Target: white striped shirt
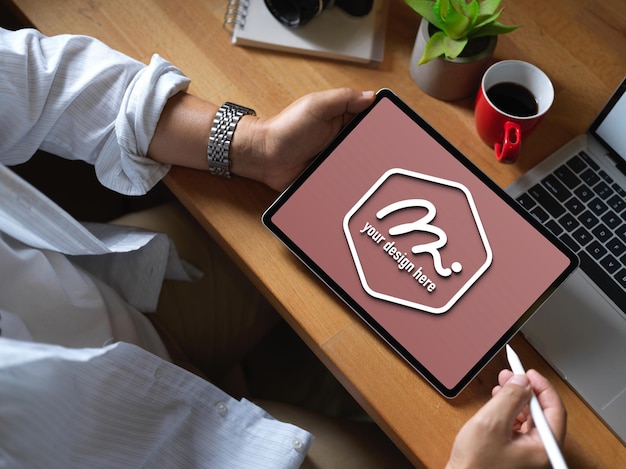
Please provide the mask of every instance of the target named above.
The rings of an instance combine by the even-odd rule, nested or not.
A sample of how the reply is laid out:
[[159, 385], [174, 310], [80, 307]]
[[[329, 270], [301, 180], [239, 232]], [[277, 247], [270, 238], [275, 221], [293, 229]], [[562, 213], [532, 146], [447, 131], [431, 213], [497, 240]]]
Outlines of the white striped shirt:
[[[0, 467], [68, 468], [79, 467], [153, 467], [284, 468], [299, 467], [313, 439], [309, 433], [294, 426], [276, 421], [247, 400], [236, 401], [211, 384], [127, 341], [167, 356], [158, 336], [130, 301], [156, 296], [167, 267], [169, 247], [158, 237], [138, 236], [147, 247], [125, 254], [132, 261], [159, 273], [131, 291], [124, 291], [124, 285], [107, 284], [81, 268], [65, 254], [95, 254], [111, 245], [102, 243], [33, 188], [16, 180], [10, 171], [0, 165], [0, 404]], [[25, 162], [38, 149], [93, 164], [101, 184], [124, 194], [143, 194], [162, 178], [169, 168], [144, 157], [166, 99], [187, 87], [189, 80], [168, 62], [154, 55], [148, 67], [112, 50], [92, 38], [75, 36], [46, 37], [33, 30], [11, 32], [0, 29], [0, 160], [5, 166]], [[150, 255], [140, 256], [146, 249], [154, 249]]]

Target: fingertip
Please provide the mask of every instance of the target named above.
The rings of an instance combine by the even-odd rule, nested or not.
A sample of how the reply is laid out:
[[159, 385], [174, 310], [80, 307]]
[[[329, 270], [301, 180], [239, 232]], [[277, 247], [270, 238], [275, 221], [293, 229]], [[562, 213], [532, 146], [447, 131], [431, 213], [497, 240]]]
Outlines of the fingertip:
[[362, 96], [367, 99], [371, 99], [375, 96], [375, 92], [371, 90], [366, 90], [368, 91], [362, 91]]
[[512, 371], [508, 369], [504, 369], [499, 372], [498, 377], [498, 382], [501, 386], [502, 385], [506, 384], [513, 375]]
[[546, 379], [543, 375], [536, 370], [531, 368], [527, 370], [527, 374], [532, 378], [539, 378]]
[[530, 381], [533, 388], [536, 388], [536, 391], [540, 391], [552, 387], [552, 385], [549, 380], [535, 369], [527, 369], [527, 375]]
[[525, 374], [513, 374], [507, 382], [507, 384], [513, 384], [522, 387], [529, 387], [530, 385], [530, 381], [527, 375]]
[[506, 387], [515, 386], [523, 388], [525, 391], [529, 391], [531, 388], [531, 381], [529, 377], [525, 374], [515, 374], [509, 370], [505, 369], [500, 372], [498, 377], [499, 385], [494, 388], [494, 393]]

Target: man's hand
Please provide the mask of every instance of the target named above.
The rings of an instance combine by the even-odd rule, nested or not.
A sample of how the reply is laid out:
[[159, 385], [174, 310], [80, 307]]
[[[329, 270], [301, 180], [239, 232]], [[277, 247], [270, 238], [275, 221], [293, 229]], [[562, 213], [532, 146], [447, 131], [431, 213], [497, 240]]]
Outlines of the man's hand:
[[514, 375], [510, 370], [502, 370], [499, 375], [499, 385], [493, 389], [493, 396], [462, 428], [456, 437], [447, 468], [451, 469], [466, 468], [492, 468], [496, 467], [517, 468], [540, 468], [549, 467], [548, 457], [539, 434], [532, 422], [528, 406], [532, 391], [536, 395], [552, 431], [559, 445], [563, 444], [566, 428], [566, 411], [557, 393], [549, 381], [534, 370], [530, 370], [524, 375]]
[[231, 150], [232, 173], [258, 180], [279, 191], [287, 187], [318, 153], [327, 146], [342, 128], [358, 113], [366, 109], [373, 101], [375, 96], [373, 92], [361, 92], [347, 88], [340, 88], [308, 94], [294, 102], [277, 115], [268, 119], [264, 119], [246, 116], [241, 119], [236, 131]]

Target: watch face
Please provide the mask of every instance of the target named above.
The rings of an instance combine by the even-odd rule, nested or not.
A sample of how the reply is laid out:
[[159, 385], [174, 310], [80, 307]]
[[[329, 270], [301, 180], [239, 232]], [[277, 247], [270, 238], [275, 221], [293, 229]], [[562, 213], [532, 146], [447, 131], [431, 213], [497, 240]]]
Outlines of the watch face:
[[229, 102], [225, 102], [222, 107], [225, 108], [227, 107], [232, 109], [241, 113], [241, 115], [256, 115], [256, 112], [252, 109], [235, 103]]

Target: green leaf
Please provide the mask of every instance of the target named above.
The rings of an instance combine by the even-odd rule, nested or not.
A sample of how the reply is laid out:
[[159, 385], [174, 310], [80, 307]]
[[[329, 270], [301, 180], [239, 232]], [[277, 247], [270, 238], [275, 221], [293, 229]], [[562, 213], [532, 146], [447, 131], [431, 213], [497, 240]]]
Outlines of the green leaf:
[[466, 0], [450, 0], [450, 7], [456, 11], [461, 14], [464, 14], [464, 9], [462, 3]]
[[447, 27], [445, 18], [449, 4], [448, 0], [436, 0], [433, 7], [433, 13], [437, 20], [436, 24], [438, 28], [445, 32], [447, 35]]
[[445, 38], [447, 37], [444, 33], [440, 31], [431, 36], [426, 45], [422, 56], [419, 62], [419, 65], [423, 64], [432, 60], [445, 54], [444, 43]]
[[450, 8], [450, 0], [435, 0], [434, 10], [435, 14], [439, 15], [442, 19], [446, 17]]
[[451, 38], [447, 37], [444, 41], [444, 54], [447, 59], [453, 59], [459, 56], [467, 44], [469, 39], [465, 38], [460, 40], [455, 40]]
[[[471, 38], [504, 34], [511, 32], [518, 28], [518, 25], [508, 26], [497, 21], [502, 11], [497, 11], [502, 0], [406, 0], [404, 1], [427, 21], [441, 31], [452, 41], [457, 41], [449, 46], [447, 56], [455, 54], [459, 47], [459, 42]], [[433, 42], [438, 46], [432, 51], [440, 52], [444, 47], [437, 42]]]
[[480, 3], [480, 10], [479, 15], [491, 15], [495, 13], [501, 2], [501, 0], [482, 0]]
[[[470, 20], [461, 12], [457, 11], [453, 4], [451, 6], [448, 0], [439, 0], [437, 2], [440, 6], [439, 14], [445, 27], [441, 28], [445, 33], [453, 39], [459, 39], [466, 36], [468, 29], [471, 25]], [[437, 5], [435, 8], [435, 13], [437, 13]]]
[[470, 24], [468, 27], [468, 31], [470, 31], [474, 28], [477, 21], [479, 17], [480, 5], [477, 0], [472, 0], [470, 3], [464, 1], [460, 4], [463, 6], [463, 13], [469, 20]]
[[438, 27], [440, 23], [434, 13], [434, 8], [435, 2], [431, 0], [405, 0], [406, 4], [408, 5], [428, 22]]
[[490, 15], [479, 15], [474, 25], [473, 29], [477, 29], [482, 27], [490, 23], [495, 22], [500, 15], [501, 12], [500, 12]]
[[493, 23], [485, 26], [473, 32], [469, 36], [473, 38], [488, 36], [492, 36], [509, 33], [513, 31], [519, 27], [519, 25], [514, 25], [510, 26], [497, 22]]

